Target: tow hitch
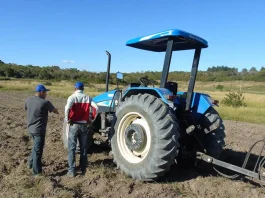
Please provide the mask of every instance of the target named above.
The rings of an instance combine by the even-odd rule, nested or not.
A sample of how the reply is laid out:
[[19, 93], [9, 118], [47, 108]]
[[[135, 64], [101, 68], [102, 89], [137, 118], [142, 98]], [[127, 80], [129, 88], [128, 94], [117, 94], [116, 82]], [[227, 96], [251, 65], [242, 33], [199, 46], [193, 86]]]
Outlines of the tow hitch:
[[[221, 172], [216, 168], [214, 166], [214, 170], [218, 173], [223, 176], [231, 179], [235, 179], [241, 176], [246, 176], [250, 179], [257, 182], [258, 183], [263, 187], [265, 187], [265, 157], [261, 155], [264, 150], [265, 146], [265, 138], [262, 140], [260, 140], [254, 143], [251, 147], [246, 155], [243, 165], [241, 167], [230, 164], [214, 158], [204, 153], [200, 152], [196, 152], [196, 158], [215, 165], [234, 171], [241, 174], [227, 175]], [[249, 160], [249, 158], [254, 147], [258, 145], [258, 144], [262, 144], [261, 149], [259, 153], [259, 155], [254, 167], [253, 170], [249, 170], [245, 168]]]

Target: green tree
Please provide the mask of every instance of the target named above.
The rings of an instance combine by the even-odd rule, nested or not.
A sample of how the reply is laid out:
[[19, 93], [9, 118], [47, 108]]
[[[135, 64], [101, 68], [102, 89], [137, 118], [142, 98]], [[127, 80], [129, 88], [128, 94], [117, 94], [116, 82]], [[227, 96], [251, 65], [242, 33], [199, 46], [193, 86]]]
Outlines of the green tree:
[[257, 73], [257, 69], [255, 67], [251, 67], [251, 70], [250, 68], [249, 73], [253, 74]]
[[5, 72], [7, 77], [14, 77], [15, 76], [15, 72], [13, 68], [9, 67], [5, 70], [7, 71]]
[[246, 76], [244, 75], [248, 75], [248, 71], [245, 67], [243, 70], [242, 68], [241, 75]]

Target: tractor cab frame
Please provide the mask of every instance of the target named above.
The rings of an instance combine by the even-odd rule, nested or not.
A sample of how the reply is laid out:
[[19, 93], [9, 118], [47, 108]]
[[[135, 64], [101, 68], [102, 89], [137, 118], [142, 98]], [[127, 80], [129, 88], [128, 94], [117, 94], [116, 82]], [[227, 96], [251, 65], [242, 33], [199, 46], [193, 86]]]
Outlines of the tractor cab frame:
[[188, 111], [190, 110], [191, 106], [192, 97], [197, 74], [201, 51], [202, 48], [207, 48], [208, 46], [207, 41], [195, 35], [181, 30], [174, 29], [169, 30], [153, 34], [129, 40], [126, 44], [128, 46], [140, 49], [145, 50], [156, 52], [166, 52], [164, 62], [162, 74], [160, 84], [160, 88], [168, 88], [167, 83], [168, 75], [173, 51], [190, 50], [195, 50], [194, 55], [191, 72], [187, 93], [186, 102], [186, 106], [185, 110]]

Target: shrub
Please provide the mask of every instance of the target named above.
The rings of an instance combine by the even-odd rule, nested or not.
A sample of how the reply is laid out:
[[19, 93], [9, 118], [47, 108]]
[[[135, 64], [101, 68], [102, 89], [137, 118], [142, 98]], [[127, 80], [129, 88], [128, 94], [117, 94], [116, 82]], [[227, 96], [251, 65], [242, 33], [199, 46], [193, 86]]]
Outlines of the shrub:
[[0, 77], [0, 80], [11, 80], [11, 78], [7, 77]]
[[52, 83], [50, 82], [43, 82], [43, 85], [50, 86], [52, 86]]
[[89, 83], [85, 83], [85, 86], [89, 88], [95, 88], [95, 85]]
[[238, 93], [233, 92], [229, 92], [226, 96], [222, 101], [223, 104], [227, 106], [236, 107], [245, 107], [247, 106], [245, 102], [244, 101], [245, 98], [244, 97], [242, 94], [242, 92], [236, 92]]
[[107, 90], [104, 88], [97, 88], [97, 91], [100, 92], [105, 92]]
[[216, 86], [216, 89], [221, 90], [223, 90], [224, 86], [219, 84], [219, 85]]

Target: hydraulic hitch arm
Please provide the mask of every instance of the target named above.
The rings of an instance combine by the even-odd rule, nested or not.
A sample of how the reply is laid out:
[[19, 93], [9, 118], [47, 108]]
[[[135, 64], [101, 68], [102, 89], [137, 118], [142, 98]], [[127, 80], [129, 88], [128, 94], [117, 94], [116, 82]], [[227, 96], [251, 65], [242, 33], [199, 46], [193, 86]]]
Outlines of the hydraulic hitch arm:
[[[240, 173], [247, 176], [257, 179], [259, 179], [259, 174], [255, 172], [247, 170], [247, 169], [236, 166], [222, 161], [216, 159], [203, 153], [199, 152], [196, 152], [197, 156], [196, 158], [204, 161], [208, 163], [210, 163], [226, 168], [230, 170], [232, 170], [238, 173]], [[263, 175], [265, 175], [265, 172], [263, 172]]]

